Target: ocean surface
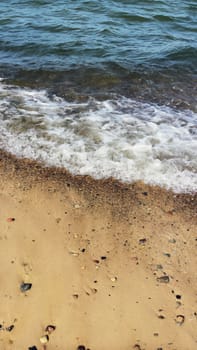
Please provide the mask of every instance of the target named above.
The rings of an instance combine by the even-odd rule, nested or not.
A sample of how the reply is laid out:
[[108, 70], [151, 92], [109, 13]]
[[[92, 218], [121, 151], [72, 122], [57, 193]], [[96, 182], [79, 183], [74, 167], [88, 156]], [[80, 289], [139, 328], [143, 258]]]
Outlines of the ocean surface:
[[74, 174], [88, 174], [96, 178], [107, 178], [111, 176], [124, 182], [132, 182], [140, 180], [150, 184], [155, 184], [179, 192], [195, 192], [197, 188], [197, 0], [191, 0], [74, 0], [0, 0], [0, 148], [18, 156], [35, 159], [49, 166], [64, 167]]

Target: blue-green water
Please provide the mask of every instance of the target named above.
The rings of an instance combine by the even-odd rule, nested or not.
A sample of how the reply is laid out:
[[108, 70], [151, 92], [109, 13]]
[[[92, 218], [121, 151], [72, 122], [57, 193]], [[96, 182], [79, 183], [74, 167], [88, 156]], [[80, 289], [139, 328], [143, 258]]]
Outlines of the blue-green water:
[[177, 66], [182, 65], [190, 69], [195, 69], [197, 54], [197, 1], [160, 0], [132, 1], [93, 0], [89, 1], [79, 0], [75, 1], [51, 0], [16, 1], [0, 1], [0, 23], [1, 29], [0, 54], [1, 62], [7, 64], [17, 64], [23, 67], [36, 69], [40, 67], [44, 68], [65, 69], [72, 66], [91, 65], [98, 67], [103, 64], [115, 63], [132, 70], [134, 66], [143, 65]]
[[197, 46], [197, 2], [193, 0], [184, 1], [176, 0], [129, 0], [71, 1], [55, 0], [1, 0], [0, 5], [0, 46], [1, 108], [0, 121], [1, 128], [0, 147], [20, 156], [31, 157], [52, 165], [63, 166], [75, 173], [90, 174], [96, 177], [113, 176], [123, 181], [134, 181], [140, 179], [150, 183], [155, 183], [179, 190], [197, 190], [197, 172], [196, 104]]

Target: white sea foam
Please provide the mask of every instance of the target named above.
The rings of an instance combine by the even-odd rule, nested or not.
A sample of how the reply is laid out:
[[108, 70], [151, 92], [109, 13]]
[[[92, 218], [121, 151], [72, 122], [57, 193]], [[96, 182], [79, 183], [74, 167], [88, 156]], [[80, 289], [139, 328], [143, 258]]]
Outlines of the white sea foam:
[[89, 174], [96, 178], [113, 177], [125, 182], [132, 182], [138, 180], [142, 180], [147, 183], [160, 185], [178, 192], [197, 191], [197, 115], [191, 111], [178, 111], [168, 107], [138, 102], [124, 97], [115, 97], [106, 101], [98, 101], [91, 99], [85, 103], [71, 103], [55, 96], [49, 97], [46, 91], [39, 91], [8, 86], [0, 82], [0, 147], [20, 157], [27, 157], [42, 161], [48, 165], [53, 165], [66, 168], [74, 174]]

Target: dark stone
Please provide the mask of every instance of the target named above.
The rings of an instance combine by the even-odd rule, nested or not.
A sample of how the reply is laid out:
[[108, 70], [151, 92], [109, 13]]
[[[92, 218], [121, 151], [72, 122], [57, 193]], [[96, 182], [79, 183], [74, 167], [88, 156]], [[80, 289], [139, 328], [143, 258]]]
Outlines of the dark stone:
[[6, 330], [10, 332], [13, 330], [14, 326], [15, 325], [12, 325], [6, 328]]
[[52, 325], [48, 325], [45, 329], [46, 332], [51, 333], [54, 331], [55, 331], [56, 327], [57, 326]]
[[176, 299], [180, 299], [179, 300], [181, 299], [181, 295], [176, 295]]
[[84, 248], [80, 250], [82, 251], [80, 252], [83, 252], [84, 253], [86, 249]]
[[156, 267], [158, 269], [163, 269], [163, 266], [161, 264], [157, 264]]
[[163, 255], [170, 258], [171, 256], [171, 254], [169, 253], [163, 253]]
[[101, 256], [102, 261], [103, 260], [106, 260], [108, 258], [105, 256]]
[[29, 347], [28, 350], [38, 350], [36, 346], [31, 346], [33, 347]]
[[170, 280], [169, 276], [165, 275], [165, 276], [158, 277], [157, 280], [158, 282], [163, 283], [169, 283], [170, 281]]
[[98, 259], [94, 259], [93, 262], [96, 262], [94, 263], [99, 264], [100, 261]]
[[135, 344], [133, 348], [137, 350], [141, 350], [141, 348], [139, 344]]
[[144, 239], [139, 239], [139, 244], [145, 244], [147, 240], [146, 238], [142, 238]]
[[83, 345], [79, 345], [77, 348], [77, 350], [86, 350], [85, 346]]
[[32, 283], [25, 283], [23, 282], [20, 287], [20, 290], [23, 292], [25, 292], [31, 289], [32, 285]]
[[160, 319], [164, 319], [166, 318], [162, 315], [159, 315], [158, 318]]
[[146, 191], [141, 193], [145, 196], [149, 195], [148, 194], [148, 192], [147, 193]]
[[77, 294], [73, 294], [73, 298], [76, 299], [80, 298], [79, 297], [79, 295]]

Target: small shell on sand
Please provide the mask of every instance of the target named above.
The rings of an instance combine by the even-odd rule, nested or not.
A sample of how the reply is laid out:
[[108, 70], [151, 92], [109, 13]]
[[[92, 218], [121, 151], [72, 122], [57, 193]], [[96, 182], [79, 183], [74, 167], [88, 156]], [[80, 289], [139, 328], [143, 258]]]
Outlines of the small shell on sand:
[[111, 280], [113, 282], [117, 281], [117, 277], [112, 277]]
[[177, 324], [182, 325], [185, 321], [185, 316], [183, 315], [177, 315], [175, 321]]
[[40, 338], [40, 342], [43, 344], [47, 344], [49, 340], [49, 336], [47, 335], [45, 335]]
[[48, 334], [51, 334], [54, 330], [55, 332], [56, 326], [52, 325], [48, 325], [45, 329], [46, 332], [48, 332]]
[[70, 254], [74, 256], [79, 256], [79, 253], [75, 251], [70, 250], [69, 253]]

